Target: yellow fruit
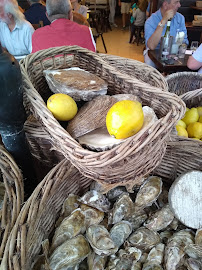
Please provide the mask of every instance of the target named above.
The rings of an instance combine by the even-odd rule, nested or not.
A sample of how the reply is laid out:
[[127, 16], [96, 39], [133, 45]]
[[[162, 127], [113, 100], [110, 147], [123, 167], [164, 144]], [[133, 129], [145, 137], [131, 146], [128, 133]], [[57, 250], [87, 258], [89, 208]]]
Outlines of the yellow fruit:
[[202, 117], [202, 107], [197, 107], [198, 113], [200, 118], [201, 115]]
[[190, 109], [186, 107], [186, 112], [190, 110]]
[[122, 139], [127, 138], [134, 135], [135, 134], [142, 128], [144, 120], [144, 116], [141, 103], [137, 101], [126, 100], [122, 100], [114, 104], [109, 110], [106, 117], [106, 123], [107, 129], [110, 135], [114, 136], [117, 139]]
[[199, 118], [198, 110], [196, 108], [192, 108], [186, 112], [184, 118], [181, 119], [187, 126], [192, 123], [197, 122]]
[[202, 116], [200, 116], [198, 122], [202, 123]]
[[58, 120], [63, 121], [67, 121], [72, 119], [76, 114], [78, 110], [76, 102], [69, 96], [65, 94], [59, 93], [55, 94], [52, 94], [54, 95], [50, 96], [47, 102], [47, 106], [48, 108], [52, 113], [54, 117]]
[[177, 126], [181, 126], [185, 128], [186, 130], [186, 126], [185, 122], [184, 122], [181, 120], [180, 119], [177, 123]]
[[187, 137], [188, 137], [188, 134], [185, 128], [181, 126], [178, 126], [177, 124], [176, 128], [178, 136]]
[[187, 129], [188, 135], [190, 138], [196, 138], [201, 139], [202, 137], [202, 123], [196, 122], [194, 123], [190, 123], [192, 124], [188, 125]]

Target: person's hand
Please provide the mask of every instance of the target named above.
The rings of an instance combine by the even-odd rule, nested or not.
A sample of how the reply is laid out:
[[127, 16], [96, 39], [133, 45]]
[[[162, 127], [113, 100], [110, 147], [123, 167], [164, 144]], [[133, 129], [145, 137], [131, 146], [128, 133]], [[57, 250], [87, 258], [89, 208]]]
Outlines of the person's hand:
[[174, 16], [174, 12], [175, 14], [174, 10], [170, 9], [171, 10], [167, 10], [164, 15], [162, 19], [162, 21], [165, 25], [169, 19], [170, 21]]

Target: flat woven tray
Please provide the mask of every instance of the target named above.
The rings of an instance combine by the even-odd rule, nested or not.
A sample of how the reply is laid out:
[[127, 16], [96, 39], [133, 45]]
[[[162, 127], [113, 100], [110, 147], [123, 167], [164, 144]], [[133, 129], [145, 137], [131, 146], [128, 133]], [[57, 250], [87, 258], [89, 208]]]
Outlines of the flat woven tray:
[[5, 192], [3, 204], [3, 207], [1, 211], [0, 224], [1, 235], [0, 246], [0, 258], [2, 258], [7, 240], [17, 218], [21, 208], [24, 201], [24, 191], [23, 180], [22, 175], [19, 169], [11, 155], [6, 151], [2, 145], [0, 145], [0, 179], [4, 182], [5, 188]]
[[106, 62], [115, 68], [120, 72], [124, 74], [128, 75], [135, 79], [139, 82], [140, 81], [144, 83], [146, 83], [151, 86], [160, 88], [164, 91], [168, 91], [168, 85], [166, 80], [164, 76], [156, 69], [146, 64], [139, 61], [122, 57], [121, 57], [114, 55], [103, 54], [99, 54]]
[[[177, 176], [189, 170], [202, 170], [202, 141], [181, 137], [176, 135], [172, 135], [167, 142], [167, 147], [165, 155], [162, 160], [161, 164], [154, 169], [154, 173], [159, 175], [165, 178], [169, 181], [175, 180]], [[180, 72], [167, 77], [169, 87], [169, 91], [174, 91], [178, 94], [182, 94], [181, 96], [182, 100], [186, 103], [187, 107], [195, 107], [202, 106], [202, 75], [197, 73], [189, 72]]]
[[92, 180], [82, 176], [79, 172], [68, 160], [64, 159], [50, 171], [40, 184], [36, 188], [33, 193], [24, 205], [20, 213], [7, 242], [0, 268], [2, 270], [28, 270], [32, 269], [32, 264], [41, 249], [41, 244], [44, 239], [48, 238], [54, 228], [55, 222], [59, 216], [63, 203], [69, 194], [72, 193], [81, 195], [88, 190]]
[[[40, 122], [45, 130], [51, 137], [52, 145], [76, 166], [82, 174], [101, 183], [104, 187], [106, 191], [118, 185], [125, 185], [129, 190], [135, 185], [139, 185], [143, 182], [143, 177], [153, 170], [160, 162], [165, 152], [166, 146], [166, 139], [176, 122], [181, 118], [185, 111], [185, 105], [181, 99], [176, 95], [151, 86], [119, 72], [113, 67], [107, 63], [97, 54], [77, 46], [63, 46], [40, 51], [29, 55], [24, 59], [20, 63], [22, 73], [24, 90], [29, 104], [27, 104], [34, 115]], [[75, 140], [70, 135], [59, 123], [53, 116], [47, 108], [45, 103], [47, 99], [51, 94], [43, 74], [43, 69], [55, 69], [71, 67], [76, 66], [93, 73], [97, 75], [108, 82], [108, 94], [131, 93], [139, 97], [142, 101], [143, 105], [147, 105], [153, 108], [159, 119], [156, 123], [142, 130], [135, 136], [129, 138], [121, 144], [108, 151], [100, 152], [95, 152], [85, 149]]]

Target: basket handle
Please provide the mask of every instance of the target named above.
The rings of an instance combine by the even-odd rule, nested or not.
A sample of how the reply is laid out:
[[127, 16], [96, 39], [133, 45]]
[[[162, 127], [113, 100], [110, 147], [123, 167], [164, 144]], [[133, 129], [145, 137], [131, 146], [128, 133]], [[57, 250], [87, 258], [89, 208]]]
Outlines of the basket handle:
[[198, 89], [184, 93], [185, 94], [180, 95], [180, 98], [184, 101], [186, 101], [192, 98], [199, 97], [200, 95], [202, 99], [202, 88], [201, 88], [199, 89]]

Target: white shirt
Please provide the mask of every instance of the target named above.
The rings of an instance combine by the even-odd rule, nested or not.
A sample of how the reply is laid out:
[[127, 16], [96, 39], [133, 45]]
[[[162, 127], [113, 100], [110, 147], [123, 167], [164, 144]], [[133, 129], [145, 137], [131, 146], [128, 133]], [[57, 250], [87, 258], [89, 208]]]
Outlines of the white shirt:
[[28, 21], [24, 20], [21, 24], [17, 23], [16, 23], [15, 27], [12, 32], [10, 30], [7, 24], [1, 21], [0, 22], [0, 42], [2, 46], [8, 50], [8, 52], [14, 56], [22, 56], [30, 54], [32, 50], [32, 35], [34, 31], [33, 27]]

